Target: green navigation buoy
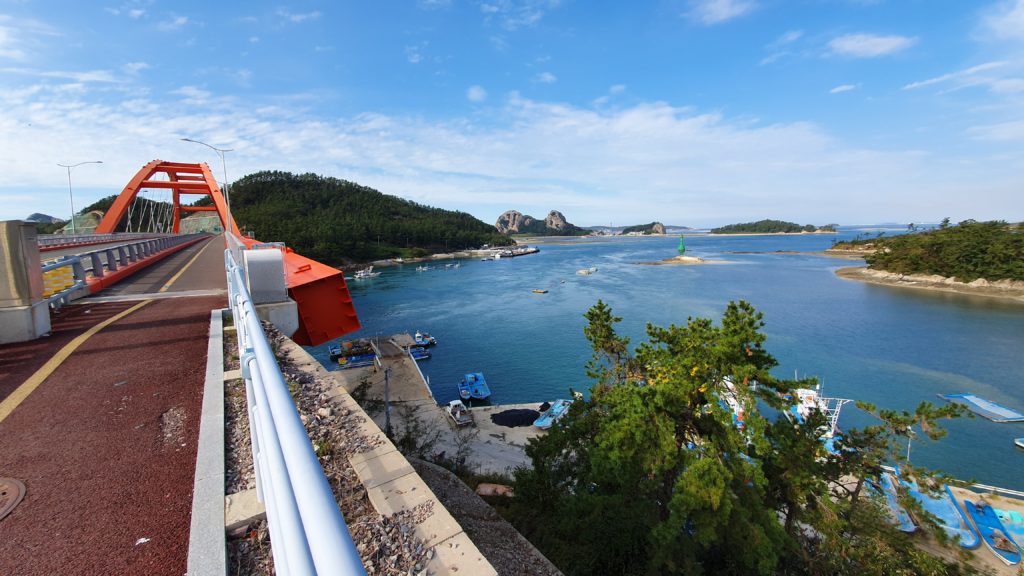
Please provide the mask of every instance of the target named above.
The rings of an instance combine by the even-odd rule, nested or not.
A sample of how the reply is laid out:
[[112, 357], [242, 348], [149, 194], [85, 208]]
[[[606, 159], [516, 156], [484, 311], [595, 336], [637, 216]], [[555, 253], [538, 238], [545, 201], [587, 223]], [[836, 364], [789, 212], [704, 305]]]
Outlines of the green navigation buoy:
[[679, 242], [678, 251], [680, 256], [684, 255], [686, 249], [684, 241], [684, 237], [681, 233]]

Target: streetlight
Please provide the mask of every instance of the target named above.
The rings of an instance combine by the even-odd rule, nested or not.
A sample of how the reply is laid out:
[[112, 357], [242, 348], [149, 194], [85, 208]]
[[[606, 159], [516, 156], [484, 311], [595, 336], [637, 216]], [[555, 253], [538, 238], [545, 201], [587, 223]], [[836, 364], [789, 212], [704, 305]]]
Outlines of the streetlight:
[[77, 235], [77, 231], [74, 219], [75, 211], [73, 201], [73, 197], [71, 179], [71, 169], [84, 164], [99, 164], [104, 163], [101, 161], [86, 161], [70, 165], [66, 165], [58, 163], [57, 166], [64, 167], [67, 169], [69, 189], [69, 196], [71, 208], [71, 217], [72, 233]]
[[226, 208], [227, 212], [226, 217], [225, 227], [228, 233], [232, 234], [231, 224], [233, 221], [231, 213], [226, 166], [225, 153], [234, 149], [223, 149], [217, 148], [204, 142], [188, 138], [181, 138], [182, 141], [197, 143], [205, 146], [215, 151], [219, 156], [222, 162], [224, 181], [224, 192]]

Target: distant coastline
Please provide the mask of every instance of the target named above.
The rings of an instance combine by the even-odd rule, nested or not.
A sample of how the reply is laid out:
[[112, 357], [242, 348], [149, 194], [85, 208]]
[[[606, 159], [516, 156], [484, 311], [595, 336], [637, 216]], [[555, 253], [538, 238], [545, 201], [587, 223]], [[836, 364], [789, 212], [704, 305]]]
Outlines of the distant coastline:
[[918, 274], [906, 275], [871, 269], [864, 267], [846, 267], [835, 270], [836, 275], [844, 279], [860, 281], [878, 285], [901, 287], [995, 298], [1024, 304], [1024, 281], [1003, 280], [992, 282], [980, 279], [970, 283], [961, 282], [943, 276]]

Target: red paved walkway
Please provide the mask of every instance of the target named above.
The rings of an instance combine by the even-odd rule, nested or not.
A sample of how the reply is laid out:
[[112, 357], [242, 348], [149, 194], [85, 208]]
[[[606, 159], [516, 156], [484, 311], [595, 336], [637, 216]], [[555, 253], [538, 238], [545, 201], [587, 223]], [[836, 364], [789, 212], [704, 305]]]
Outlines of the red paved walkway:
[[[224, 295], [155, 300], [97, 332], [76, 350], [0, 424], [0, 476], [20, 479], [28, 486], [25, 500], [0, 523], [0, 575], [181, 575], [185, 573], [197, 442], [205, 368], [210, 311], [227, 305]], [[32, 342], [0, 346], [0, 402], [70, 341], [102, 321], [136, 305], [140, 301], [91, 303], [87, 300], [54, 314], [52, 336]], [[171, 292], [224, 287], [222, 239], [216, 238], [158, 264], [135, 282], [142, 290], [127, 281], [120, 292], [155, 291], [196, 254], [201, 254], [171, 287]]]

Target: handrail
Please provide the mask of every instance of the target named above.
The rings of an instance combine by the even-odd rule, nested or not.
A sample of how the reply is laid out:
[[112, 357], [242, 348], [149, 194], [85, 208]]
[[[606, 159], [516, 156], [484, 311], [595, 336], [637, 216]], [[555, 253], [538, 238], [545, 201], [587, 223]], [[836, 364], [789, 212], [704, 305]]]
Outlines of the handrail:
[[242, 268], [236, 263], [231, 249], [224, 251], [230, 303], [237, 334], [242, 376], [245, 380], [258, 496], [266, 507], [275, 567], [278, 574], [312, 575], [341, 574], [365, 575], [365, 571], [329, 484], [296, 409], [276, 359], [264, 332], [244, 279]]
[[156, 233], [116, 233], [112, 234], [78, 234], [74, 235], [68, 234], [50, 234], [37, 236], [37, 241], [40, 248], [57, 247], [80, 245], [85, 245], [126, 240], [154, 238], [172, 236], [172, 234]]

